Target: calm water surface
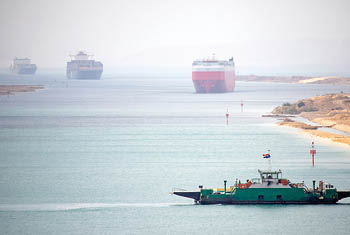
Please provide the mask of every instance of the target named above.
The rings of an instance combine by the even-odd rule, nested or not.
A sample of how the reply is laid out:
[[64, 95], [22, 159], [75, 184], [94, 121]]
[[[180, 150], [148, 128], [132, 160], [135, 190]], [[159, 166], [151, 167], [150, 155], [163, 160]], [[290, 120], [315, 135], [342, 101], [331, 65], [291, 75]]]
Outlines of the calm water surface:
[[[14, 77], [5, 75], [0, 75], [0, 84], [43, 84], [47, 88], [33, 93], [22, 93], [7, 97], [0, 97], [0, 234], [293, 234], [297, 233], [338, 234], [349, 234], [350, 200], [345, 199], [336, 205], [243, 205], [225, 206], [221, 205], [205, 206], [196, 205], [189, 199], [168, 195], [173, 188], [197, 189], [199, 184], [209, 187], [222, 186], [225, 179], [232, 185], [237, 177], [243, 180], [257, 177], [257, 170], [267, 168], [267, 163], [260, 155], [271, 149], [273, 169], [282, 169], [284, 176], [295, 182], [304, 181], [310, 187], [313, 179], [330, 181], [340, 189], [350, 189], [350, 147], [302, 134], [298, 130], [275, 125], [276, 119], [260, 117], [284, 102], [292, 102], [315, 95], [341, 91], [350, 92], [350, 87], [327, 85], [308, 85], [238, 82], [235, 93], [219, 94], [194, 94], [190, 74], [185, 76], [154, 75], [106, 74], [101, 81], [82, 81], [66, 80], [63, 74], [41, 73], [35, 76]], [[316, 166], [311, 168], [311, 160], [308, 153], [311, 141], [315, 141], [317, 150]], [[225, 115], [227, 107], [230, 113], [229, 126], [226, 125]], [[244, 112], [239, 111], [241, 99], [244, 103]]]

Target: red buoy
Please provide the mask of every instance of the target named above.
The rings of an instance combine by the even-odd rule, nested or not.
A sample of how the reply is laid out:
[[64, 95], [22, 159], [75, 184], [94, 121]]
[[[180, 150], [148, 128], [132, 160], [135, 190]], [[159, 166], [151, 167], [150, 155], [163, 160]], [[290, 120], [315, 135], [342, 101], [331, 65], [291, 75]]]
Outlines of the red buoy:
[[229, 114], [228, 109], [227, 108], [226, 117], [226, 123], [228, 126], [228, 122]]
[[314, 166], [314, 157], [316, 154], [316, 150], [314, 148], [314, 142], [312, 142], [312, 144], [311, 148], [310, 153], [312, 156], [312, 166]]

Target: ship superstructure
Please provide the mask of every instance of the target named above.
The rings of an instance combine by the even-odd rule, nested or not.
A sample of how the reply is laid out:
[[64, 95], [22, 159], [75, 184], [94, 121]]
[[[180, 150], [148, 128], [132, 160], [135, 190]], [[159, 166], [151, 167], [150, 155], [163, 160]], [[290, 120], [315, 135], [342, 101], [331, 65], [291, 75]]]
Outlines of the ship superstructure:
[[18, 58], [16, 56], [10, 66], [10, 71], [15, 74], [35, 74], [37, 67], [35, 64], [32, 64], [30, 59], [28, 58]]
[[71, 61], [67, 63], [67, 70], [66, 72], [67, 78], [72, 79], [92, 79], [99, 80], [103, 71], [103, 64], [100, 62], [92, 59], [93, 55], [89, 55], [82, 51], [80, 51], [75, 55], [70, 55], [71, 59]]
[[217, 60], [214, 54], [211, 59], [195, 60], [192, 64], [192, 78], [195, 89], [197, 93], [210, 93], [233, 92], [235, 85], [235, 65], [232, 57], [230, 60]]
[[234, 186], [226, 187], [227, 181], [224, 181], [224, 188], [213, 188], [207, 189], [202, 186], [199, 186], [199, 191], [193, 191], [177, 190], [173, 191], [173, 194], [194, 199], [197, 202], [201, 204], [332, 204], [346, 197], [350, 197], [350, 191], [339, 191], [331, 184], [320, 181], [317, 189], [314, 180], [312, 188], [308, 188], [302, 183], [291, 183], [288, 179], [282, 178], [282, 174], [281, 170], [275, 171], [260, 171], [259, 169], [260, 178], [248, 180], [244, 183], [240, 181], [236, 180]]

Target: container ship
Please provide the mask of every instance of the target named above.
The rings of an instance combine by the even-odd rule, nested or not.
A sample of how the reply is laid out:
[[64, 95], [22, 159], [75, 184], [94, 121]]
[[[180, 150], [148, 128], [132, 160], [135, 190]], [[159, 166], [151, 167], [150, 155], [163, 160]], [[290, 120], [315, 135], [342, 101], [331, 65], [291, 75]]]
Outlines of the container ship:
[[10, 71], [15, 74], [35, 74], [37, 68], [36, 64], [31, 64], [31, 60], [28, 58], [17, 58], [16, 56], [10, 66]]
[[71, 61], [67, 63], [67, 68], [66, 75], [68, 79], [72, 79], [97, 80], [101, 78], [101, 75], [103, 71], [103, 64], [100, 62], [92, 59], [93, 55], [89, 55], [82, 51], [80, 51], [75, 55], [70, 55], [71, 59]]
[[350, 191], [339, 191], [331, 184], [320, 181], [318, 186], [316, 189], [316, 181], [313, 181], [313, 188], [308, 188], [302, 183], [291, 183], [288, 179], [282, 178], [282, 174], [281, 170], [275, 171], [260, 171], [259, 169], [260, 178], [248, 180], [244, 183], [236, 180], [234, 186], [226, 187], [227, 181], [224, 181], [224, 188], [213, 188], [207, 189], [200, 185], [198, 191], [174, 190], [172, 193], [176, 195], [194, 199], [196, 203], [205, 204], [333, 204], [342, 199], [350, 196]]
[[212, 59], [202, 60], [197, 60], [193, 61], [192, 66], [192, 78], [195, 89], [197, 93], [214, 93], [233, 92], [235, 85], [235, 65], [232, 57], [231, 59], [227, 60], [216, 60], [214, 54]]

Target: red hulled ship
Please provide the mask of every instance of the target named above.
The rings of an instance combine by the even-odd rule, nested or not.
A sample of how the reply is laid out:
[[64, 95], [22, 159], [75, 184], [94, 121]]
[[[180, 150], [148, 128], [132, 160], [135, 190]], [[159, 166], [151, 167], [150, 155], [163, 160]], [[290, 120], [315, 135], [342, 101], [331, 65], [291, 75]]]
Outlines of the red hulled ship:
[[235, 65], [232, 57], [230, 60], [216, 60], [214, 55], [212, 59], [204, 60], [195, 60], [192, 64], [192, 79], [197, 93], [210, 93], [233, 92], [235, 85]]

